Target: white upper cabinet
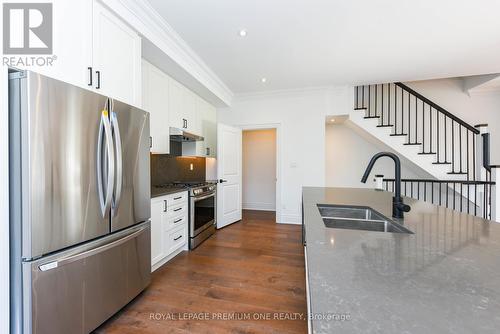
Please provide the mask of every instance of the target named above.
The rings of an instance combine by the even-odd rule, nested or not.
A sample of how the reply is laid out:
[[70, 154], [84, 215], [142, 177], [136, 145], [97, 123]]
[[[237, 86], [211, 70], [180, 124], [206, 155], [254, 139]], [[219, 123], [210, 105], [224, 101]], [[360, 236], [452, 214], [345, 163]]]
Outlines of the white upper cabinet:
[[55, 56], [51, 66], [47, 65], [42, 66], [22, 67], [21, 68], [35, 71], [49, 77], [76, 85], [81, 87], [88, 88], [89, 78], [89, 69], [92, 65], [92, 0], [53, 0], [53, 41], [53, 56]]
[[185, 129], [186, 123], [184, 112], [184, 94], [185, 88], [179, 83], [172, 79], [169, 86], [169, 116], [170, 126], [181, 129]]
[[141, 106], [141, 40], [139, 36], [136, 32], [110, 11], [97, 1], [94, 1], [93, 8], [93, 56], [94, 88], [103, 94], [136, 106]]
[[198, 110], [197, 114], [199, 119], [198, 123], [201, 129], [201, 134], [204, 138], [204, 142], [199, 143], [203, 145], [198, 145], [197, 152], [197, 156], [212, 157], [216, 157], [217, 128], [216, 119], [216, 109], [211, 105], [199, 97], [198, 106]]
[[169, 100], [170, 126], [184, 130], [195, 134], [200, 135], [201, 130], [197, 125], [196, 102], [197, 96], [181, 84], [171, 78], [169, 94], [170, 102]]
[[142, 96], [142, 108], [150, 113], [151, 153], [168, 154], [170, 151], [169, 122], [169, 88], [170, 78], [160, 70], [151, 64], [143, 60], [142, 65], [142, 85], [143, 89]]
[[197, 116], [197, 96], [188, 89], [184, 89], [184, 108], [183, 117], [186, 121], [186, 125], [184, 129], [188, 132], [195, 133], [193, 134], [201, 135], [201, 129], [198, 123]]

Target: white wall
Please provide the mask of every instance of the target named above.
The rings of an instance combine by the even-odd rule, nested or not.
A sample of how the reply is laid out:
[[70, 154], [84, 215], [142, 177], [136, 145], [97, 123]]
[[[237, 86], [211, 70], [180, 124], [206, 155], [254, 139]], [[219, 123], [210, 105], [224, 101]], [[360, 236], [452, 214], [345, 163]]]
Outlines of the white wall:
[[[410, 87], [468, 123], [472, 125], [483, 123], [488, 123], [491, 134], [492, 146], [494, 148], [500, 146], [500, 92], [486, 92], [469, 96], [463, 89], [463, 80], [459, 78], [452, 78], [450, 79], [445, 79], [410, 82], [406, 84]], [[491, 149], [491, 160], [492, 164], [500, 164], [500, 150]]]
[[301, 195], [301, 186], [324, 186], [325, 182], [325, 118], [327, 114], [332, 112], [346, 114], [352, 107], [351, 91], [347, 86], [329, 89], [314, 89], [239, 96], [235, 99], [231, 107], [218, 109], [218, 122], [236, 126], [271, 124], [280, 124], [280, 140], [281, 178], [280, 194], [281, 198], [281, 217], [277, 217], [279, 222], [286, 223], [300, 223]]
[[[387, 158], [382, 158], [378, 160], [372, 171], [371, 176], [366, 184], [361, 183], [360, 180], [367, 166], [370, 158], [375, 154], [388, 148], [379, 146], [367, 140], [346, 125], [342, 124], [327, 124], [325, 136], [325, 157], [326, 161], [325, 180], [325, 185], [331, 187], [364, 187], [373, 188], [374, 184], [372, 181], [375, 174], [382, 174], [387, 178], [394, 178], [394, 165], [393, 161]], [[402, 178], [416, 178], [421, 177], [402, 161]]]
[[242, 141], [242, 208], [245, 209], [274, 211], [276, 208], [276, 129], [264, 129], [260, 130], [243, 130]]

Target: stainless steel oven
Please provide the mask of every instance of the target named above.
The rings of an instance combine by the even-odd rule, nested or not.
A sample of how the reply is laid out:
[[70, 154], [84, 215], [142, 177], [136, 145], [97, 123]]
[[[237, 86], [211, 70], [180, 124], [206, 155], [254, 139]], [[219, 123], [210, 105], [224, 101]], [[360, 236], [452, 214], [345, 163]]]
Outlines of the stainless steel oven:
[[211, 235], [215, 233], [216, 215], [216, 185], [212, 184], [207, 184], [202, 186], [190, 189], [190, 214], [189, 225], [190, 223], [189, 231], [190, 241], [189, 243], [190, 249], [194, 249]]

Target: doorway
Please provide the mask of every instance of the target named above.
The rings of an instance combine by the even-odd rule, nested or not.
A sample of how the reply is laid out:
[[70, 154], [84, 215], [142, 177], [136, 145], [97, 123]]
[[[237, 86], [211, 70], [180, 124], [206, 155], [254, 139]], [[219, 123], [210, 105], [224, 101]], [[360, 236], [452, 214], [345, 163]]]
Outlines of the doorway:
[[277, 173], [278, 169], [277, 158], [278, 149], [277, 140], [277, 128], [267, 128], [265, 129], [244, 129], [242, 135], [242, 209], [245, 210], [245, 215], [252, 215], [252, 212], [268, 212], [269, 216], [273, 216], [272, 220], [277, 221], [277, 185], [278, 177]]

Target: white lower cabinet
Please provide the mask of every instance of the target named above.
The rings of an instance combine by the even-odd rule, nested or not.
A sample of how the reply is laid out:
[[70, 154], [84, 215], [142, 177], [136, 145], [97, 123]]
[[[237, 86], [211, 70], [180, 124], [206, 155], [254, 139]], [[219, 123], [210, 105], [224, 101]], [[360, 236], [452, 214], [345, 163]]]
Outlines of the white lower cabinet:
[[188, 222], [189, 218], [188, 205], [188, 193], [186, 191], [153, 198], [151, 201], [151, 260], [152, 272], [167, 262], [181, 251], [188, 249]]

